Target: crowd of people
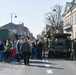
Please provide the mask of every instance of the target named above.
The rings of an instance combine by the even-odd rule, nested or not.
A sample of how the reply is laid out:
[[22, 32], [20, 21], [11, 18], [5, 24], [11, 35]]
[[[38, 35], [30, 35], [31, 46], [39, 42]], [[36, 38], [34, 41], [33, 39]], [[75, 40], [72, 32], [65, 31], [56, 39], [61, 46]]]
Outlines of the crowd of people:
[[[27, 38], [23, 38], [20, 40], [13, 40], [15, 41], [10, 40], [2, 41], [4, 40], [0, 39], [0, 61], [3, 62], [1, 61], [10, 62], [15, 59], [16, 59], [17, 62], [20, 62], [22, 58], [24, 61], [25, 66], [27, 63], [29, 66], [29, 61], [30, 57], [31, 59], [35, 58], [38, 59], [42, 59], [42, 50], [44, 53], [43, 52], [44, 56], [43, 56], [45, 59], [45, 48], [46, 50], [45, 46], [46, 44], [43, 39], [35, 40], [32, 41]], [[44, 52], [43, 50], [44, 48]]]

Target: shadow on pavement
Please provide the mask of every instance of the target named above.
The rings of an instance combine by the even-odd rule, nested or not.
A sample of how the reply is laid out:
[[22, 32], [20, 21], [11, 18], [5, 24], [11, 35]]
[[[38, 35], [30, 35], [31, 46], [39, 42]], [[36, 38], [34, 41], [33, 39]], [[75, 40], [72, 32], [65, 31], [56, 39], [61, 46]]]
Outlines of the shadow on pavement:
[[71, 59], [69, 58], [60, 58], [56, 57], [54, 58], [48, 58], [48, 60], [53, 60], [62, 61], [66, 60], [64, 61], [71, 61]]
[[19, 62], [15, 61], [17, 60], [12, 60], [9, 62], [5, 62], [3, 63], [14, 65], [24, 65], [23, 61]]
[[53, 68], [51, 69], [57, 69], [64, 70], [64, 68], [54, 67], [50, 67], [52, 66], [48, 67], [40, 65], [28, 65], [30, 66], [42, 68], [51, 68], [49, 69]]
[[56, 65], [58, 64], [48, 62], [44, 61], [46, 62], [40, 61], [30, 61], [30, 63], [41, 64], [49, 64]]

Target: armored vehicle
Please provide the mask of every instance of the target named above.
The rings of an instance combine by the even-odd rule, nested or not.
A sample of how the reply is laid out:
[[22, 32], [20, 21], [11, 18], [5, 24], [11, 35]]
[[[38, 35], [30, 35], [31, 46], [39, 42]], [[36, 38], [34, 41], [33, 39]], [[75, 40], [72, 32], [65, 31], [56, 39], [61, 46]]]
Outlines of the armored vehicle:
[[69, 37], [72, 35], [63, 33], [61, 34], [62, 33], [58, 33], [56, 34], [55, 34], [51, 37], [53, 38], [49, 40], [51, 40], [50, 43], [50, 47], [48, 53], [48, 57], [59, 56], [63, 56], [61, 55], [69, 57], [70, 55], [71, 45], [71, 41]]

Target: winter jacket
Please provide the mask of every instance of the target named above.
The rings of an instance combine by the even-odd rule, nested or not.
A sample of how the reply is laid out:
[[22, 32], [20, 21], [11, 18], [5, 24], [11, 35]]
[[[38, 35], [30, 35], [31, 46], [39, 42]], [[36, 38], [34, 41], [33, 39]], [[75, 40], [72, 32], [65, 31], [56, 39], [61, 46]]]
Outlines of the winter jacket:
[[30, 44], [28, 42], [24, 42], [22, 45], [21, 50], [23, 52], [30, 52]]
[[0, 51], [3, 51], [4, 49], [4, 47], [3, 43], [0, 43]]
[[16, 54], [19, 54], [20, 53], [21, 45], [22, 44], [18, 43], [16, 45]]
[[10, 52], [11, 45], [9, 43], [6, 47], [7, 50], [5, 51]]

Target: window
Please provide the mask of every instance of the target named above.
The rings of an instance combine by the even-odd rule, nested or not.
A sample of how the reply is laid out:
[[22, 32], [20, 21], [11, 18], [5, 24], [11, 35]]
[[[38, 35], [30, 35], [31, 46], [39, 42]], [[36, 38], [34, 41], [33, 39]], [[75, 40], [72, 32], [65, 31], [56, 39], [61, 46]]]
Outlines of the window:
[[55, 38], [55, 45], [58, 46], [66, 46], [66, 39], [62, 38]]

